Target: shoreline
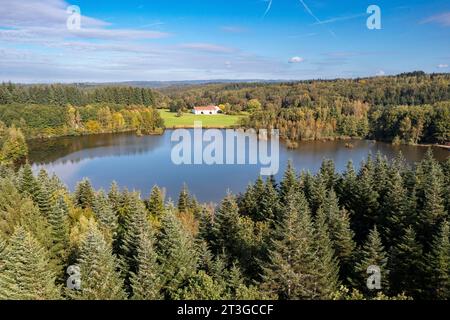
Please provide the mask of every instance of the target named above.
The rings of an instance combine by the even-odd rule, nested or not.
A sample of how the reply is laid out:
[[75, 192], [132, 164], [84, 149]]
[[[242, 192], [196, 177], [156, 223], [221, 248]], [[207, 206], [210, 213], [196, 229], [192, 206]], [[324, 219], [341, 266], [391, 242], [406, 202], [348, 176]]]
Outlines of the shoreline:
[[[34, 137], [25, 139], [27, 142], [57, 140], [55, 139], [74, 137], [72, 138], [80, 137], [93, 136], [105, 134], [113, 134], [134, 133], [137, 137], [148, 136], [163, 135], [166, 130], [187, 129], [195, 129], [194, 125], [181, 125], [177, 126], [173, 126], [164, 128], [162, 130], [158, 130], [152, 133], [140, 134], [140, 135], [136, 133], [136, 130], [111, 131], [107, 131], [92, 133], [85, 133], [61, 135], [56, 136], [44, 137]], [[319, 139], [313, 139], [293, 141], [281, 138], [279, 139], [285, 143], [289, 142], [294, 142], [298, 144], [303, 142], [316, 141], [320, 142], [335, 141], [365, 140], [367, 141], [388, 143], [394, 146], [408, 146], [432, 148], [438, 148], [450, 151], [450, 145], [440, 144], [433, 144], [429, 143], [423, 144], [403, 144], [395, 145], [390, 142], [381, 140], [377, 140], [361, 137], [337, 136], [335, 137], [326, 137]], [[233, 126], [204, 126], [203, 129], [216, 129], [220, 130], [231, 129], [245, 129]]]

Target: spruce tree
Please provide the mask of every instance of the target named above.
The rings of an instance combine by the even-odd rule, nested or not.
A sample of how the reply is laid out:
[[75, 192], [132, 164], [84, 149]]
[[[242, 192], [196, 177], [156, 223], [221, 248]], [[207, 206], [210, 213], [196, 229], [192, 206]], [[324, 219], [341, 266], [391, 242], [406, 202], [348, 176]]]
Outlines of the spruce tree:
[[214, 222], [212, 228], [213, 239], [212, 246], [215, 253], [220, 252], [224, 249], [231, 254], [238, 253], [236, 249], [238, 245], [236, 242], [236, 236], [239, 230], [239, 209], [235, 197], [229, 193], [222, 201], [214, 216]]
[[379, 205], [378, 201], [379, 195], [374, 187], [373, 174], [373, 165], [369, 157], [366, 164], [361, 168], [356, 186], [356, 191], [352, 205], [352, 209], [354, 213], [352, 221], [352, 229], [355, 231], [358, 244], [368, 235], [368, 230], [372, 229], [377, 222], [379, 222]]
[[34, 199], [35, 204], [37, 205], [40, 211], [43, 216], [48, 218], [49, 215], [53, 208], [55, 203], [54, 199], [54, 195], [51, 192], [46, 186], [47, 185], [42, 185], [39, 181], [38, 184], [38, 191], [36, 199]]
[[317, 175], [313, 178], [310, 193], [308, 197], [309, 202], [311, 210], [314, 215], [317, 211], [323, 204], [327, 195], [327, 191], [325, 182], [322, 177], [322, 175]]
[[48, 253], [31, 234], [22, 227], [18, 227], [10, 239], [8, 245], [1, 255], [4, 257], [3, 265], [0, 269], [0, 299], [25, 300], [49, 300], [60, 299], [60, 294], [59, 289], [55, 284], [55, 280], [56, 276], [49, 266], [49, 262]]
[[353, 270], [353, 265], [356, 245], [354, 241], [354, 234], [350, 227], [350, 219], [348, 214], [345, 209], [340, 210], [339, 207], [338, 200], [334, 191], [330, 190], [322, 208], [327, 221], [331, 243], [337, 258], [338, 258], [340, 268], [340, 277], [346, 284]]
[[161, 269], [157, 261], [157, 255], [155, 245], [155, 241], [151, 233], [142, 233], [140, 236], [136, 259], [137, 263], [137, 272], [131, 274], [130, 280], [132, 291], [132, 299], [139, 300], [154, 300], [161, 299], [161, 289], [162, 285], [161, 276]]
[[450, 232], [449, 223], [445, 220], [441, 225], [438, 233], [433, 238], [431, 250], [426, 257], [428, 286], [428, 298], [443, 300], [450, 299]]
[[51, 228], [51, 235], [52, 246], [50, 249], [50, 255], [55, 264], [58, 266], [59, 276], [67, 259], [69, 243], [69, 224], [68, 220], [69, 216], [68, 207], [63, 197], [60, 196], [50, 212], [48, 216], [48, 221]]
[[114, 180], [113, 182], [108, 193], [108, 198], [113, 210], [117, 215], [119, 211], [119, 209], [121, 198], [121, 194], [118, 185]]
[[181, 191], [180, 192], [178, 202], [178, 211], [181, 213], [186, 213], [189, 207], [189, 192], [186, 184], [184, 184]]
[[83, 179], [82, 181], [78, 183], [76, 187], [74, 197], [75, 195], [75, 204], [80, 207], [84, 209], [90, 207], [88, 208], [92, 208], [93, 203], [95, 196], [94, 191], [90, 182], [88, 179]]
[[389, 275], [388, 264], [388, 258], [381, 240], [381, 238], [376, 226], [375, 226], [370, 232], [366, 241], [360, 251], [359, 256], [359, 262], [356, 263], [355, 268], [355, 274], [351, 282], [354, 287], [364, 293], [371, 296], [375, 295], [377, 290], [370, 291], [367, 287], [367, 280], [369, 276], [367, 272], [370, 266], [375, 266], [380, 269], [381, 281], [381, 290], [384, 292], [388, 292], [389, 288], [389, 283], [388, 279]]
[[314, 236], [313, 227], [307, 202], [303, 194], [296, 192], [286, 196], [287, 203], [283, 212], [283, 217], [279, 224], [277, 225], [269, 252], [267, 264], [263, 267], [263, 272], [261, 288], [270, 295], [276, 295], [280, 299], [312, 299], [320, 297], [318, 285], [319, 281], [317, 271], [317, 258], [314, 247]]
[[157, 186], [155, 185], [152, 189], [150, 195], [150, 197], [147, 203], [147, 208], [151, 215], [155, 217], [160, 218], [163, 216], [165, 210], [164, 203], [163, 195], [161, 189]]
[[296, 191], [300, 188], [296, 173], [291, 161], [289, 161], [282, 180], [280, 184], [280, 200], [282, 204], [286, 204], [287, 203], [287, 199], [289, 194]]
[[124, 230], [123, 237], [121, 243], [121, 256], [120, 256], [127, 285], [129, 285], [129, 277], [131, 273], [136, 273], [138, 266], [138, 251], [140, 243], [140, 239], [146, 234], [148, 235], [151, 231], [144, 205], [137, 193], [132, 193], [130, 201], [127, 208], [127, 213], [125, 217]]
[[391, 291], [394, 295], [403, 293], [410, 297], [416, 299], [421, 297], [422, 293], [424, 275], [423, 272], [423, 255], [422, 246], [416, 241], [416, 234], [413, 228], [411, 227], [406, 228], [403, 235], [392, 249], [389, 258], [390, 280], [390, 285]]
[[387, 190], [381, 202], [381, 208], [383, 225], [384, 243], [389, 247], [393, 245], [401, 237], [408, 226], [416, 223], [413, 211], [411, 213], [409, 198], [406, 190], [403, 186], [403, 181], [399, 172], [395, 172], [391, 177], [387, 183]]
[[444, 206], [443, 194], [444, 190], [443, 184], [444, 180], [442, 169], [433, 157], [432, 149], [429, 149], [424, 159], [419, 164], [416, 169], [416, 180], [417, 178], [416, 188], [417, 208], [419, 215], [418, 236], [424, 246], [425, 250], [429, 250], [434, 233], [438, 232], [438, 227], [440, 224], [447, 216]]
[[354, 169], [353, 163], [351, 160], [347, 163], [346, 170], [343, 174], [342, 178], [339, 183], [339, 185], [336, 191], [339, 197], [340, 203], [344, 208], [351, 212], [353, 211], [354, 203], [357, 190], [357, 177], [356, 173]]
[[97, 193], [95, 199], [94, 197], [93, 205], [92, 209], [94, 213], [99, 224], [100, 229], [106, 232], [105, 237], [111, 241], [113, 241], [117, 236], [118, 223], [118, 219], [115, 213], [112, 208], [111, 204], [103, 190], [102, 190]]
[[331, 295], [338, 290], [339, 284], [339, 266], [338, 261], [336, 258], [329, 232], [326, 215], [322, 207], [317, 211], [317, 213], [314, 226], [315, 230], [314, 246], [316, 249], [317, 260], [321, 262], [317, 264], [317, 270], [319, 274], [318, 281], [319, 298], [324, 299], [330, 299]]
[[19, 181], [19, 188], [20, 192], [24, 194], [29, 195], [31, 199], [35, 201], [37, 197], [39, 191], [39, 187], [36, 179], [33, 174], [31, 166], [27, 163], [22, 168], [20, 172]]
[[279, 209], [279, 200], [277, 191], [275, 187], [271, 178], [267, 178], [261, 196], [259, 200], [259, 206], [257, 220], [264, 221], [274, 221], [278, 215]]
[[334, 189], [336, 186], [338, 178], [338, 176], [335, 171], [335, 165], [333, 160], [331, 159], [324, 159], [322, 163], [320, 168], [319, 173], [323, 180], [326, 188], [327, 190]]
[[161, 273], [163, 284], [163, 294], [166, 299], [175, 298], [178, 291], [185, 281], [195, 274], [197, 265], [197, 258], [193, 240], [190, 234], [185, 231], [181, 223], [172, 211], [168, 211], [164, 216], [162, 220], [161, 229], [158, 239], [158, 259], [161, 266], [162, 273]]
[[118, 262], [112, 251], [111, 247], [105, 240], [102, 234], [96, 226], [94, 221], [90, 220], [88, 228], [81, 242], [80, 249], [80, 254], [76, 264], [80, 268], [81, 282], [81, 290], [68, 291], [68, 295], [73, 299], [90, 300], [122, 300], [126, 298], [123, 288], [123, 281], [118, 270]]

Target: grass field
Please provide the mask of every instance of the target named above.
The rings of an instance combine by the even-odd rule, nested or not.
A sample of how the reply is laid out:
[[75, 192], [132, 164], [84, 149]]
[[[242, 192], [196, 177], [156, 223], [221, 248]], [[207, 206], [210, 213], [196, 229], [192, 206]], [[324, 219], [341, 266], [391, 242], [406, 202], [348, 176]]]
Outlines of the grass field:
[[178, 128], [194, 128], [194, 121], [202, 121], [202, 126], [205, 128], [228, 128], [238, 124], [239, 119], [240, 119], [246, 115], [226, 115], [222, 114], [216, 115], [195, 115], [191, 113], [184, 113], [182, 117], [177, 117], [176, 114], [166, 109], [162, 110], [159, 110], [162, 118], [164, 119], [165, 125], [167, 129]]

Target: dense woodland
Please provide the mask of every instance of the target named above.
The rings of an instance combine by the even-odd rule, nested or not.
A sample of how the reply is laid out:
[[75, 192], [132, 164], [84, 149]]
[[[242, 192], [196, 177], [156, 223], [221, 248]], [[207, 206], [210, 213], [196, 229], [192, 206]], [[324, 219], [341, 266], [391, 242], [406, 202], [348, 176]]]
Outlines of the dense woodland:
[[426, 74], [422, 72], [414, 72], [395, 76], [360, 79], [316, 80], [274, 84], [252, 83], [214, 84], [209, 85], [163, 89], [163, 92], [171, 98], [170, 106], [174, 111], [178, 108], [190, 108], [196, 105], [216, 104], [223, 105], [224, 110], [232, 113], [246, 110], [251, 111], [250, 117], [244, 121], [243, 126], [254, 128], [278, 128], [282, 138], [294, 142], [300, 140], [329, 139], [351, 137], [361, 137], [407, 144], [426, 143], [445, 143], [450, 141], [450, 74]]
[[[242, 125], [258, 127], [278, 127], [283, 137], [291, 141], [306, 139], [326, 139], [349, 136], [368, 137], [400, 143], [438, 142], [448, 144], [450, 131], [450, 76], [413, 73], [394, 77], [270, 84], [222, 84], [168, 89], [159, 94], [153, 90], [122, 87], [86, 88], [78, 86], [26, 86], [2, 84], [0, 90], [0, 299], [326, 299], [347, 300], [370, 299], [450, 299], [450, 159], [442, 163], [435, 161], [430, 150], [424, 160], [410, 168], [402, 157], [389, 161], [380, 155], [368, 157], [356, 171], [350, 161], [344, 173], [336, 173], [332, 160], [325, 160], [318, 174], [296, 171], [289, 165], [281, 181], [259, 178], [241, 195], [228, 194], [218, 206], [199, 204], [185, 186], [176, 202], [165, 198], [163, 190], [154, 185], [149, 198], [143, 199], [138, 192], [121, 189], [113, 182], [109, 191], [94, 190], [88, 180], [82, 180], [72, 194], [58, 178], [42, 171], [36, 176], [27, 162], [28, 138], [131, 130], [144, 134], [159, 132], [164, 125], [157, 111], [158, 107], [169, 107], [175, 111], [199, 104], [219, 103], [226, 113], [247, 111], [251, 114]], [[366, 285], [368, 267], [374, 265], [381, 269], [381, 290], [369, 290]], [[81, 290], [67, 288], [68, 266], [80, 267]]]
[[0, 86], [0, 120], [7, 126], [14, 126], [20, 129], [27, 138], [49, 137], [112, 132], [135, 131], [139, 134], [147, 134], [160, 133], [164, 126], [163, 120], [153, 106], [159, 103], [159, 94], [150, 89], [146, 89], [126, 87], [111, 87], [87, 88], [65, 85], [50, 85], [22, 86], [9, 83]]
[[[50, 176], [43, 170], [36, 177], [28, 164], [16, 172], [6, 165], [0, 168], [0, 299], [346, 299], [450, 299], [450, 233], [449, 226], [450, 198], [450, 160], [440, 164], [434, 160], [430, 151], [425, 159], [411, 169], [400, 156], [390, 163], [380, 155], [368, 158], [357, 172], [350, 161], [345, 172], [336, 174], [332, 160], [325, 160], [316, 176], [306, 172], [297, 173], [290, 165], [279, 183], [270, 178], [264, 180], [260, 178], [241, 195], [228, 194], [216, 208], [199, 204], [185, 186], [176, 203], [164, 199], [163, 191], [155, 185], [149, 198], [142, 199], [139, 193], [121, 189], [113, 182], [109, 191], [94, 190], [88, 180], [80, 181], [74, 193], [70, 193], [56, 176]], [[381, 267], [382, 290], [369, 291], [366, 286], [367, 268], [372, 264]], [[66, 286], [68, 265], [80, 267], [81, 290], [71, 290]]]
[[360, 79], [315, 80], [286, 83], [239, 83], [213, 84], [165, 88], [160, 91], [150, 89], [119, 86], [47, 85], [24, 86], [7, 83], [0, 85], [0, 120], [8, 127], [13, 125], [21, 130], [27, 138], [62, 136], [106, 132], [133, 131], [144, 134], [163, 131], [164, 125], [155, 109], [168, 108], [174, 112], [186, 111], [195, 106], [214, 104], [219, 105], [225, 114], [235, 114], [246, 110], [250, 115], [242, 120], [242, 127], [259, 128], [276, 128], [280, 130], [281, 137], [287, 141], [289, 146], [295, 146], [298, 140], [316, 140], [355, 137], [389, 141], [398, 144], [436, 143], [445, 144], [450, 141], [450, 74], [426, 74], [420, 71], [395, 76]]

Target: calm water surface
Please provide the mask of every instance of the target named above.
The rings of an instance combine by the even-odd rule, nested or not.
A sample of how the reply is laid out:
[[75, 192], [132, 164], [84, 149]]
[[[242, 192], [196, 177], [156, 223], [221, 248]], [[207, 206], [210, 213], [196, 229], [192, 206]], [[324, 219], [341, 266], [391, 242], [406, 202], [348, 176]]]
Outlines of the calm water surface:
[[[95, 188], [108, 189], [112, 181], [116, 181], [120, 186], [141, 191], [143, 196], [147, 196], [155, 183], [165, 189], [167, 196], [176, 199], [180, 190], [185, 182], [191, 192], [202, 202], [217, 202], [225, 196], [227, 190], [237, 193], [244, 191], [247, 185], [258, 177], [261, 165], [174, 165], [171, 160], [171, 151], [174, 144], [170, 139], [172, 132], [168, 130], [161, 136], [151, 136], [137, 137], [132, 133], [95, 135], [80, 137], [68, 137], [55, 139], [48, 141], [33, 141], [30, 146], [30, 157], [35, 173], [42, 168], [60, 177], [72, 191], [77, 182], [85, 177], [89, 178]], [[317, 172], [324, 158], [334, 159], [337, 171], [343, 171], [350, 158], [356, 167], [370, 152], [374, 155], [379, 151], [390, 159], [394, 158], [400, 150], [410, 163], [421, 161], [427, 148], [408, 146], [394, 146], [384, 143], [361, 140], [351, 141], [355, 148], [349, 149], [344, 146], [349, 141], [302, 142], [297, 150], [289, 150], [281, 143], [280, 148], [280, 170], [276, 178], [281, 177], [288, 160], [291, 159], [296, 169]], [[437, 160], [445, 160], [450, 154], [447, 150], [435, 148], [434, 153]]]

